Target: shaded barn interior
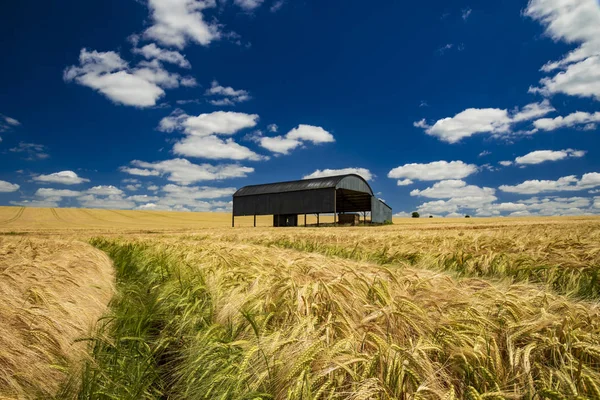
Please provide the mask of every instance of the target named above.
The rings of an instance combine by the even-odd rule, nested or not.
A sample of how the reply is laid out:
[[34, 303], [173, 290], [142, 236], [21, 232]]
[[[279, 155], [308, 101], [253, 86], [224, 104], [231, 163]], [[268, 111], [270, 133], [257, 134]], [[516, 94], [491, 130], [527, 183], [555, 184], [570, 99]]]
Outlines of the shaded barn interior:
[[[273, 215], [273, 226], [298, 226], [299, 215], [305, 215], [304, 221], [306, 225], [306, 214], [317, 214], [317, 225], [321, 214], [334, 214], [334, 224], [340, 220], [339, 216], [351, 213], [363, 213], [363, 217], [366, 223], [366, 213], [371, 213], [370, 223], [379, 223], [392, 222], [392, 209], [382, 201], [376, 198], [369, 184], [360, 175], [350, 174], [338, 176], [247, 186], [239, 189], [233, 196], [232, 226], [235, 226], [235, 217], [242, 216], [254, 216], [265, 215]], [[347, 216], [341, 219], [347, 220]]]

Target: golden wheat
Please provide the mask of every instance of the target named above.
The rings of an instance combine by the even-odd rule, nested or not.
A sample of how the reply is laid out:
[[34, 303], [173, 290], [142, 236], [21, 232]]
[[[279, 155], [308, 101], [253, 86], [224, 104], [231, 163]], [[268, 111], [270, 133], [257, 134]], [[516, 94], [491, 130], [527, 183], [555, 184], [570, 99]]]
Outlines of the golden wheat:
[[71, 376], [78, 376], [78, 372], [68, 369], [77, 365], [85, 354], [86, 345], [74, 343], [78, 339], [90, 335], [97, 320], [105, 311], [113, 292], [113, 272], [111, 263], [106, 255], [86, 244], [78, 242], [0, 237], [0, 322], [0, 397], [29, 398], [48, 398], [55, 393], [62, 381]]

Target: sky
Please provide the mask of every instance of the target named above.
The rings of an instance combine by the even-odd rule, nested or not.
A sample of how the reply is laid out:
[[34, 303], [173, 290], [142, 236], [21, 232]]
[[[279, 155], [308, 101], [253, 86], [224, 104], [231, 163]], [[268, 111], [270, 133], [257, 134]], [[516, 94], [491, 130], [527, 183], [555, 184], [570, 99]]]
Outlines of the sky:
[[0, 205], [190, 211], [229, 211], [234, 190], [246, 185], [358, 172], [400, 218], [416, 210], [423, 216], [504, 216], [600, 214], [600, 3], [596, 0], [477, 1], [473, 0], [416, 2], [380, 1], [374, 6], [358, 0], [101, 0], [49, 2], [25, 0], [4, 3], [0, 15], [2, 59], [0, 76]]

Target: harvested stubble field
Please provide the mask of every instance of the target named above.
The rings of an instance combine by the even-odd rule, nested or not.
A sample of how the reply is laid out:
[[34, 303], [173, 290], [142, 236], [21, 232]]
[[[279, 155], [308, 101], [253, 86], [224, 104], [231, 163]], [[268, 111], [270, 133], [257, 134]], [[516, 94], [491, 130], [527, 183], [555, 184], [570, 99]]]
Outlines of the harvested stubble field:
[[[48, 242], [53, 269], [62, 266], [71, 275], [29, 272], [28, 278], [0, 288], [0, 298], [16, 316], [28, 315], [25, 310], [5, 302], [10, 290], [22, 292], [20, 303], [36, 301], [29, 288], [53, 293], [52, 300], [31, 306], [38, 313], [63, 312], [62, 323], [96, 329], [92, 335], [76, 329], [64, 334], [47, 329], [46, 341], [32, 346], [26, 326], [16, 324], [7, 334], [12, 347], [54, 356], [56, 344], [86, 347], [88, 356], [61, 357], [59, 362], [39, 356], [40, 368], [61, 372], [36, 381], [9, 378], [31, 374], [31, 363], [12, 355], [8, 379], [0, 380], [0, 397], [27, 398], [35, 397], [121, 399], [480, 399], [600, 399], [600, 218], [563, 218], [436, 220], [397, 220], [393, 226], [320, 228], [230, 228], [230, 215], [86, 210], [0, 208], [0, 235], [3, 247], [35, 243], [35, 249]], [[101, 258], [100, 249], [113, 260], [116, 291], [107, 309], [102, 308], [113, 289], [104, 270], [78, 267], [57, 255], [72, 252], [82, 264], [87, 257]], [[23, 265], [26, 258], [39, 259], [38, 253], [20, 252], [20, 264], [2, 252], [0, 265]], [[71, 310], [89, 308], [86, 319]], [[82, 282], [93, 283], [81, 298]], [[80, 290], [64, 291], [70, 281]], [[241, 219], [235, 224], [250, 225], [252, 219]], [[260, 218], [259, 224], [268, 225], [268, 218]]]

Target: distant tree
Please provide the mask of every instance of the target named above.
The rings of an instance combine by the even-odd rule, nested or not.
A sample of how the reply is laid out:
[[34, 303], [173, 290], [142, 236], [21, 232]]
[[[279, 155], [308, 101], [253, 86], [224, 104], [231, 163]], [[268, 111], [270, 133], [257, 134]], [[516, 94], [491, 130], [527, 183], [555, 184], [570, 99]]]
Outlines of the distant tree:
[[420, 216], [421, 215], [417, 212], [412, 212], [412, 218], [419, 218]]
[[429, 218], [433, 218], [432, 214], [431, 216], [430, 214]]
[[466, 214], [468, 215], [465, 215], [465, 218], [471, 218], [470, 215]]

